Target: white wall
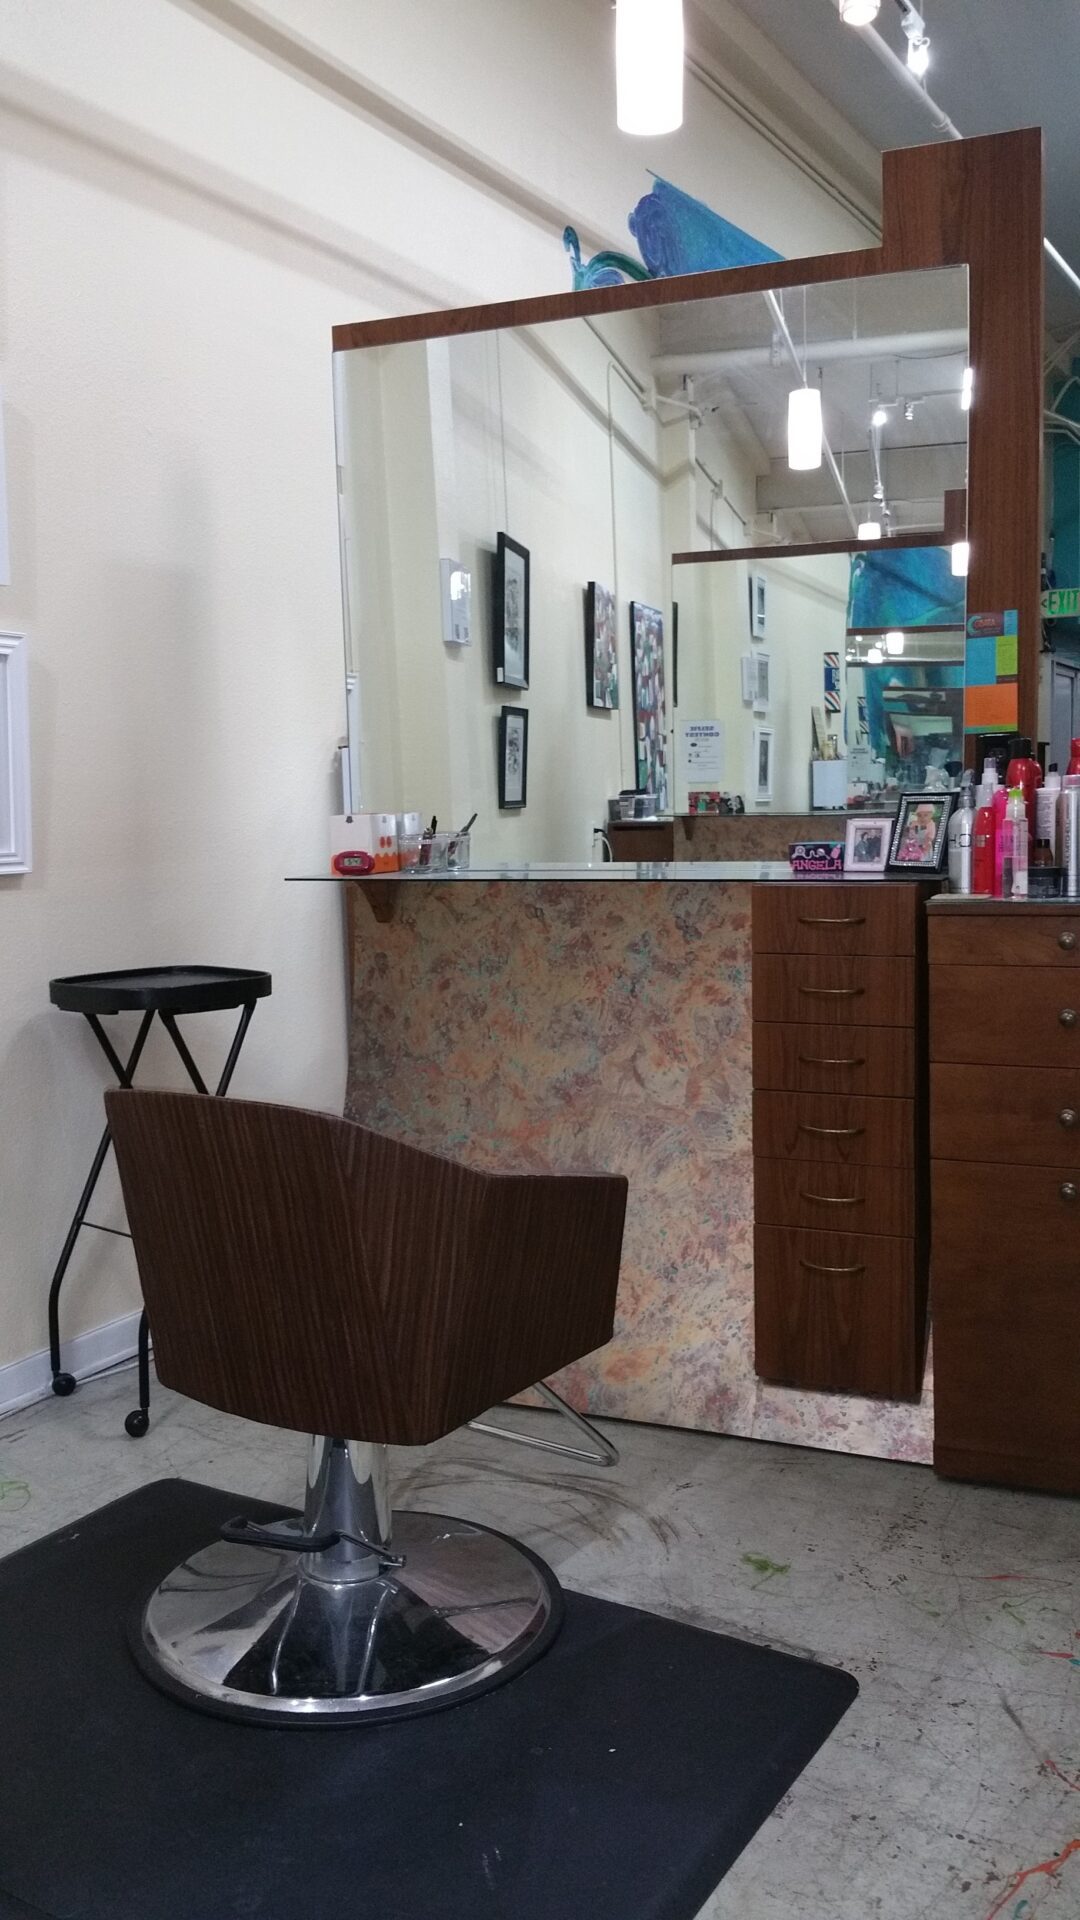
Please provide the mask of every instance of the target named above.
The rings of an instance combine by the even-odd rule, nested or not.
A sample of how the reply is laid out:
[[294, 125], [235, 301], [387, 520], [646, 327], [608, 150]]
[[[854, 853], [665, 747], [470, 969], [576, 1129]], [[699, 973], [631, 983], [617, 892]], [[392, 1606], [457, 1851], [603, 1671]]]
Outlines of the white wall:
[[[343, 724], [329, 333], [333, 323], [413, 306], [559, 290], [567, 284], [559, 211], [580, 222], [586, 242], [616, 244], [652, 165], [789, 254], [868, 243], [866, 229], [712, 92], [691, 82], [686, 128], [668, 141], [640, 144], [614, 135], [608, 6], [533, 0], [276, 0], [261, 12], [234, 6], [227, 32], [212, 0], [5, 0], [0, 78], [0, 352], [10, 473], [13, 585], [0, 591], [0, 625], [30, 632], [36, 867], [26, 880], [0, 882], [0, 1365], [43, 1345], [47, 1280], [100, 1123], [104, 1068], [79, 1021], [47, 1010], [47, 979], [58, 973], [189, 959], [269, 966], [276, 988], [254, 1025], [235, 1091], [335, 1106], [346, 1069], [339, 905], [331, 888], [286, 888], [283, 875], [323, 867], [331, 756]], [[86, 1235], [69, 1280], [67, 1330], [99, 1324], [137, 1300], [129, 1251], [115, 1241]], [[223, 1022], [198, 1021], [192, 1040], [210, 1057], [224, 1045]], [[160, 1049], [148, 1062], [149, 1079], [170, 1072]], [[111, 1190], [98, 1218], [118, 1219]], [[274, 43], [267, 20], [295, 38]]]

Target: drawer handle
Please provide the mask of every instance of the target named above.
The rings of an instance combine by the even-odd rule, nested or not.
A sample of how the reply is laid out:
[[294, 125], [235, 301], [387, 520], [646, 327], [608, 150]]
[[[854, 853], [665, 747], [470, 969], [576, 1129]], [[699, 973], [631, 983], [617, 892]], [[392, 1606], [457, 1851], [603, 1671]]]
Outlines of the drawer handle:
[[1078, 1191], [1077, 1185], [1073, 1182], [1063, 1182], [1060, 1188], [1060, 1196], [1066, 1201], [1073, 1202], [1077, 1199]]
[[1070, 931], [1064, 931], [1059, 935], [1058, 944], [1063, 951], [1071, 951], [1075, 949], [1077, 942], [1077, 938], [1075, 933]]
[[828, 917], [824, 916], [805, 916], [799, 915], [798, 924], [805, 926], [832, 926], [841, 927], [865, 925], [865, 916]]
[[805, 1201], [817, 1204], [845, 1207], [856, 1206], [864, 1203], [860, 1197], [846, 1197], [824, 1196], [800, 1190], [799, 1197]]
[[1063, 1128], [1070, 1129], [1076, 1126], [1078, 1118], [1077, 1110], [1069, 1108], [1063, 1108], [1059, 1114], [1059, 1122]]
[[865, 1057], [850, 1058], [830, 1057], [816, 1057], [798, 1054], [798, 1063], [822, 1067], [860, 1068], [866, 1064]]
[[865, 1271], [865, 1263], [848, 1266], [828, 1266], [812, 1262], [800, 1257], [800, 1265], [808, 1271], [832, 1275], [854, 1275]]
[[[825, 989], [800, 985], [798, 991], [804, 995], [816, 997], [859, 997], [865, 992], [865, 988], [861, 986], [841, 989]], [[1072, 1024], [1077, 1017], [1074, 1013], [1070, 1021], [1066, 1022], [1062, 1015], [1063, 1024]]]
[[1075, 1027], [1077, 1022], [1077, 1014], [1075, 1010], [1067, 1008], [1059, 1012], [1059, 1023], [1065, 1028], [1071, 1029]]
[[807, 1123], [799, 1123], [799, 1131], [822, 1136], [845, 1138], [856, 1138], [865, 1132], [865, 1127], [826, 1127], [814, 1125]]

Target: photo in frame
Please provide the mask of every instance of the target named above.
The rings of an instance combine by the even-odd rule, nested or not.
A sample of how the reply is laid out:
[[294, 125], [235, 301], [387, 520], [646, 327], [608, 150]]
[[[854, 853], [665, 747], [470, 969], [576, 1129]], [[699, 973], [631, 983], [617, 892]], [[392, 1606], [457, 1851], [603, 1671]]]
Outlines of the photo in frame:
[[750, 630], [753, 640], [766, 638], [767, 628], [767, 579], [763, 573], [752, 573], [749, 580], [750, 606]]
[[755, 727], [753, 733], [753, 765], [752, 782], [755, 801], [771, 801], [773, 794], [773, 754], [774, 732], [773, 727]]
[[495, 558], [492, 625], [494, 678], [497, 684], [523, 689], [529, 687], [530, 621], [530, 556], [528, 550], [503, 532], [498, 532]]
[[585, 598], [585, 645], [587, 705], [593, 709], [614, 710], [619, 708], [616, 602], [612, 591], [595, 581], [589, 581]]
[[893, 831], [887, 871], [894, 872], [934, 874], [943, 870], [947, 855], [948, 825], [959, 798], [955, 791], [908, 792], [902, 796]]
[[498, 803], [501, 810], [520, 810], [526, 806], [529, 714], [526, 708], [503, 706], [500, 713], [498, 728]]
[[896, 815], [866, 815], [850, 818], [846, 824], [844, 867], [845, 873], [862, 877], [884, 876], [888, 861]]
[[667, 748], [665, 730], [666, 712], [663, 615], [659, 610], [644, 603], [635, 601], [630, 606], [636, 781], [638, 791], [652, 793], [657, 813], [668, 809]]

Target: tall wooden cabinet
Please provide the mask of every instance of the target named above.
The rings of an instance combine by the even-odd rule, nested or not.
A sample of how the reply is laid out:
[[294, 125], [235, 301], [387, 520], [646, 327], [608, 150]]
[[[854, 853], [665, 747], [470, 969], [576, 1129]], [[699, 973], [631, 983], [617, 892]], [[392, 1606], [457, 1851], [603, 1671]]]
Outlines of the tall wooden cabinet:
[[755, 1163], [755, 1333], [757, 1373], [767, 1380], [794, 1386], [902, 1398], [919, 1396], [925, 1357], [928, 1265], [925, 906], [932, 884], [888, 881], [758, 884], [753, 897], [753, 1138]]
[[942, 1474], [1066, 1492], [1080, 1493], [1080, 902], [1017, 903], [947, 897], [933, 903], [929, 912], [935, 1429], [935, 1466]]

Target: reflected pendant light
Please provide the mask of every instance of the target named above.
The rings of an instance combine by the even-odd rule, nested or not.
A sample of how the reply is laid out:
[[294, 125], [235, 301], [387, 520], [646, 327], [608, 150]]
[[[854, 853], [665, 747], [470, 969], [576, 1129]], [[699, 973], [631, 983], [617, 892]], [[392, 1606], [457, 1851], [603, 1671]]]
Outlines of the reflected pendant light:
[[839, 0], [839, 9], [842, 20], [851, 26], [860, 27], [870, 25], [877, 18], [880, 8], [880, 0]]
[[966, 578], [969, 572], [970, 556], [970, 544], [966, 539], [953, 543], [951, 550], [951, 572], [953, 577], [960, 578]]
[[905, 636], [903, 632], [898, 630], [891, 630], [885, 634], [885, 651], [890, 656], [896, 657], [904, 654], [905, 642]]
[[880, 522], [876, 520], [868, 520], [859, 523], [857, 531], [857, 538], [861, 540], [876, 540], [882, 538], [882, 527]]
[[673, 132], [682, 125], [685, 42], [682, 0], [616, 0], [616, 30], [617, 125], [621, 131], [646, 137]]
[[866, 659], [868, 664], [878, 665], [883, 662], [884, 656], [880, 647], [873, 645], [867, 651]]
[[819, 388], [807, 386], [790, 391], [788, 407], [788, 465], [794, 471], [809, 471], [821, 468], [823, 453], [823, 430], [821, 396]]

